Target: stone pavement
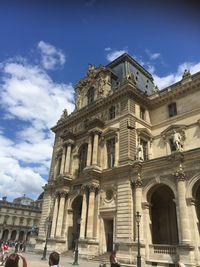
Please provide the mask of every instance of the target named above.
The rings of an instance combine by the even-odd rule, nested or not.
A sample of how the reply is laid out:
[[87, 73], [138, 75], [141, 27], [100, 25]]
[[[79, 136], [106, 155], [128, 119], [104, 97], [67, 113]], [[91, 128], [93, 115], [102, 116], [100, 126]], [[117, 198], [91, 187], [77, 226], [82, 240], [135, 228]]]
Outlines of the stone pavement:
[[[33, 253], [31, 253], [25, 252], [27, 253], [23, 253], [27, 261], [28, 265], [28, 267], [49, 267], [48, 262], [48, 260], [45, 261], [46, 260], [41, 260], [42, 255]], [[61, 258], [60, 263], [62, 267], [72, 267], [75, 265], [72, 265], [73, 261], [73, 258], [67, 257], [63, 255], [63, 257], [61, 254]], [[82, 267], [99, 267], [99, 262], [88, 261], [80, 259], [79, 260], [79, 266]], [[47, 254], [47, 259], [48, 259], [48, 255]], [[21, 265], [19, 266], [21, 267]]]

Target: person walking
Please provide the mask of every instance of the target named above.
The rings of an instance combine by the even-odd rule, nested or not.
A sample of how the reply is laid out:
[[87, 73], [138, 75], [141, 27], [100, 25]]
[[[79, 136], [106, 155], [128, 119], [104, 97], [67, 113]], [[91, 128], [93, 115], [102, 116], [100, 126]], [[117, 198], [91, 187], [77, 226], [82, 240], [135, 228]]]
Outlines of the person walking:
[[116, 250], [112, 251], [110, 257], [110, 261], [111, 267], [120, 267], [120, 264], [117, 259], [116, 255], [116, 251], [114, 251]]

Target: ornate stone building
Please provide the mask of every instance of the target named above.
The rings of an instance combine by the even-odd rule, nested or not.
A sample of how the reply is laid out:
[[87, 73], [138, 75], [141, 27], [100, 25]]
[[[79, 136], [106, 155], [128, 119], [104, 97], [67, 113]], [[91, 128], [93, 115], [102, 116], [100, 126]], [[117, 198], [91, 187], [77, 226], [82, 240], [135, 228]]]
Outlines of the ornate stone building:
[[[136, 265], [137, 245], [137, 236], [135, 215], [138, 211], [141, 215], [140, 227], [142, 266], [168, 266], [180, 259], [187, 265], [194, 266], [200, 265], [199, 247], [200, 243], [199, 233], [200, 205], [200, 72], [192, 75], [187, 70], [183, 75], [182, 80], [161, 91], [154, 85], [152, 75], [128, 55], [124, 54], [106, 66], [97, 67], [89, 65], [87, 75], [76, 84], [76, 109], [68, 116], [66, 109], [57, 124], [52, 130], [56, 134], [49, 179], [45, 187], [44, 201], [37, 245], [37, 249], [43, 249], [45, 237], [49, 233], [48, 248], [62, 251], [73, 250], [75, 238], [79, 237], [79, 252], [81, 256], [89, 258], [102, 254], [115, 248], [118, 252], [119, 261]], [[45, 224], [50, 220], [52, 225], [46, 229]]]
[[37, 201], [33, 201], [33, 200], [25, 196], [17, 198], [12, 202], [8, 202], [4, 196], [0, 203], [0, 239], [5, 241], [9, 240], [16, 241], [14, 240], [25, 241], [29, 241], [30, 237], [31, 231], [33, 231], [33, 226], [35, 229], [39, 227], [39, 223], [41, 214], [42, 202], [42, 193]]

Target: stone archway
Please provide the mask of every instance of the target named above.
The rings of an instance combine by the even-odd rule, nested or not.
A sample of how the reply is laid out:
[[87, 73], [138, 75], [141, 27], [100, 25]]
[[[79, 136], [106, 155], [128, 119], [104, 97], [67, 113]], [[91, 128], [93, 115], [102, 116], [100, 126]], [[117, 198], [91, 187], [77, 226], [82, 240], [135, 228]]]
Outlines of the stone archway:
[[173, 192], [168, 185], [161, 184], [152, 188], [148, 195], [149, 201], [151, 203], [150, 214], [151, 222], [152, 244], [163, 244], [174, 245], [178, 244], [178, 230], [177, 223], [176, 206], [174, 200], [175, 197]]
[[24, 239], [24, 233], [25, 235], [24, 231], [20, 231], [19, 236], [19, 241], [23, 241]]
[[0, 238], [4, 241], [8, 240], [9, 232], [9, 230], [7, 229], [5, 229], [2, 234], [2, 238]]
[[80, 223], [82, 207], [82, 201], [83, 197], [80, 195], [79, 195], [73, 200], [71, 208], [72, 206], [71, 219], [71, 226], [68, 227], [68, 246], [69, 250], [75, 248], [75, 241], [78, 237], [79, 239], [80, 227]]
[[13, 241], [16, 240], [17, 232], [16, 230], [13, 230], [11, 234], [11, 238], [9, 238]]
[[192, 193], [193, 197], [195, 200], [195, 205], [197, 220], [197, 225], [199, 233], [200, 235], [200, 180], [198, 180], [194, 185], [192, 189]]

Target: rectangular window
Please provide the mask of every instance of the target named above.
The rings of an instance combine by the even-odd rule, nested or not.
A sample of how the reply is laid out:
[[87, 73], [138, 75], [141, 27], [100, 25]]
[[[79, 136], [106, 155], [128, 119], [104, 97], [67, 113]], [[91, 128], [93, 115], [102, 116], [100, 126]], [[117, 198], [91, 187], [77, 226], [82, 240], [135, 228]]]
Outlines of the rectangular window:
[[115, 138], [108, 140], [107, 143], [107, 158], [108, 168], [110, 168], [114, 167], [115, 163]]
[[142, 107], [140, 107], [140, 118], [144, 120], [145, 120], [145, 109]]
[[140, 139], [140, 143], [143, 149], [143, 160], [148, 160], [148, 142], [146, 140]]
[[169, 139], [169, 141], [171, 152], [176, 151], [176, 149], [173, 139], [171, 139], [173, 138]]
[[173, 116], [177, 115], [177, 109], [175, 101], [174, 103], [169, 104], [168, 107], [169, 117], [173, 117]]

